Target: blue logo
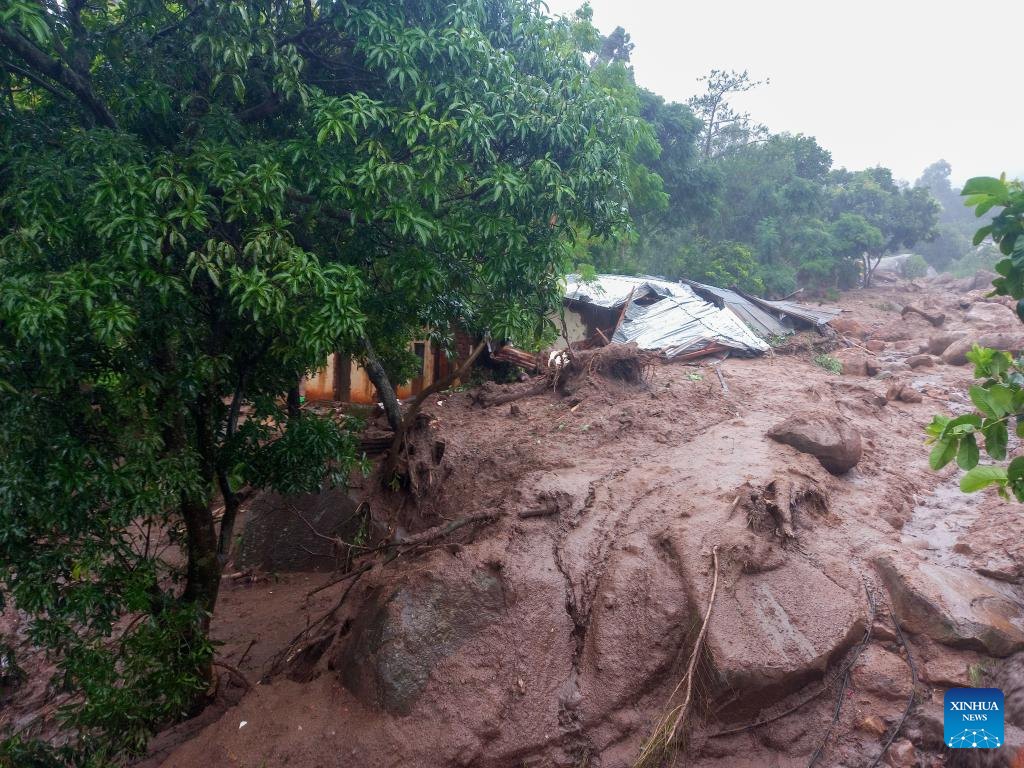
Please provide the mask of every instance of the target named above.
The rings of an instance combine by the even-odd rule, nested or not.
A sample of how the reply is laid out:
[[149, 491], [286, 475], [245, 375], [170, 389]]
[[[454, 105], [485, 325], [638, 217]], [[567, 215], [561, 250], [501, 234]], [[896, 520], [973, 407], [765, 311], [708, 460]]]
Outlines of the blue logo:
[[1004, 696], [1002, 690], [995, 688], [954, 688], [946, 691], [944, 697], [944, 740], [947, 747], [954, 748], [977, 749], [989, 749], [1001, 747], [1004, 742]]

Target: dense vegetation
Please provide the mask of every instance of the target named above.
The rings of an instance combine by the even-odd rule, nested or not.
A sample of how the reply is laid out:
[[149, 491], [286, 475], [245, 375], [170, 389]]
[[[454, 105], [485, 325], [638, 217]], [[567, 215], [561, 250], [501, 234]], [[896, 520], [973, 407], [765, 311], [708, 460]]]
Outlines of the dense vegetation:
[[[65, 719], [81, 740], [51, 760], [106, 766], [142, 749], [151, 731], [202, 706], [215, 652], [207, 636], [242, 488], [272, 487], [292, 493], [343, 480], [356, 460], [351, 426], [297, 410], [295, 382], [337, 349], [364, 363], [400, 421], [391, 386], [408, 375], [408, 342], [427, 328], [444, 344], [456, 323], [474, 333], [531, 345], [547, 331], [543, 316], [560, 303], [559, 280], [569, 266], [577, 230], [595, 237], [625, 229], [633, 156], [655, 145], [648, 128], [598, 84], [577, 45], [574, 26], [544, 17], [537, 4], [514, 0], [306, 2], [282, 0], [187, 0], [183, 3], [0, 0], [0, 578], [0, 595], [34, 617], [30, 638], [54, 653]], [[5, 745], [8, 766], [44, 759], [37, 746], [17, 737]], [[223, 500], [223, 519], [213, 516], [215, 497]], [[1, 649], [5, 670], [18, 661]]]

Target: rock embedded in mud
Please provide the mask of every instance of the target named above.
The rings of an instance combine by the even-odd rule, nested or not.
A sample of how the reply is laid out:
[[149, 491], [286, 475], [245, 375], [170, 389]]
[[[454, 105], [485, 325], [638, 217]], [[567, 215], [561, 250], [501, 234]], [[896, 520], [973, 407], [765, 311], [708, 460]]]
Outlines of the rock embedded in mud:
[[881, 369], [878, 360], [859, 347], [849, 347], [835, 352], [832, 356], [842, 364], [842, 374], [853, 376], [872, 376]]
[[829, 321], [829, 325], [835, 330], [844, 335], [862, 339], [868, 335], [868, 331], [862, 323], [851, 317], [846, 317], [840, 316]]
[[[791, 558], [785, 565], [767, 572], [740, 575], [718, 594], [707, 635], [707, 645], [717, 681], [713, 695], [721, 700], [735, 699], [735, 709], [747, 711], [760, 709], [821, 677], [832, 663], [863, 636], [866, 611], [858, 580], [845, 564], [832, 560], [820, 567], [803, 559]], [[703, 601], [707, 596], [706, 578], [694, 587]]]
[[974, 303], [965, 314], [965, 320], [974, 324], [991, 326], [995, 329], [1011, 328], [1019, 322], [1015, 313], [1007, 307], [998, 303], [984, 301]]
[[900, 739], [893, 743], [887, 752], [886, 759], [889, 765], [893, 768], [918, 768], [917, 750], [909, 739]]
[[1005, 333], [995, 333], [978, 336], [969, 336], [952, 343], [942, 354], [942, 358], [945, 363], [952, 365], [963, 365], [967, 363], [967, 354], [972, 348], [974, 344], [1016, 354], [1024, 350], [1024, 336]]
[[489, 569], [452, 566], [448, 570], [413, 574], [394, 587], [365, 601], [354, 620], [350, 630], [333, 653], [330, 666], [339, 672], [343, 684], [365, 704], [395, 714], [408, 714], [428, 683], [434, 668], [500, 615], [504, 604], [504, 592], [499, 576]]
[[332, 551], [331, 545], [322, 537], [337, 537], [342, 540], [352, 540], [362, 520], [355, 514], [356, 504], [342, 489], [331, 489], [319, 493], [284, 495], [269, 491], [261, 493], [252, 500], [245, 511], [245, 523], [235, 560], [236, 567], [241, 570], [255, 569], [267, 572], [284, 572], [328, 570], [338, 567], [338, 558], [344, 553]]
[[1024, 649], [1024, 604], [1012, 587], [996, 582], [964, 569], [927, 563], [915, 564], [883, 557], [875, 559], [875, 565], [890, 594], [894, 612], [902, 627], [914, 634], [922, 634], [944, 645], [981, 651], [997, 657], [1003, 657]]
[[932, 355], [941, 355], [951, 344], [964, 338], [968, 334], [964, 331], [954, 331], [931, 335], [929, 338], [927, 344], [927, 352]]
[[837, 414], [819, 411], [796, 414], [769, 430], [768, 436], [774, 440], [791, 446], [802, 452], [815, 456], [826, 470], [837, 475], [843, 474], [857, 465], [862, 455], [862, 441], [860, 433], [848, 420]]
[[921, 367], [931, 367], [935, 365], [935, 359], [929, 354], [918, 354], [907, 358], [906, 362], [909, 367], [913, 369]]

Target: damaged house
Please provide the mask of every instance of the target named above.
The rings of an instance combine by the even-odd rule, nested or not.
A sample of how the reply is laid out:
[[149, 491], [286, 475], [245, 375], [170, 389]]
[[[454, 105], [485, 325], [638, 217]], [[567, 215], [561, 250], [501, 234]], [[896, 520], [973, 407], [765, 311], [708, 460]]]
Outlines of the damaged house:
[[[839, 314], [839, 310], [784, 301], [770, 301], [733, 289], [725, 289], [690, 281], [674, 282], [653, 278], [602, 274], [587, 282], [578, 275], [569, 275], [566, 280], [563, 317], [552, 316], [557, 328], [564, 318], [564, 333], [554, 347], [580, 343], [599, 344], [635, 342], [641, 349], [657, 351], [667, 359], [684, 360], [722, 353], [750, 356], [763, 354], [771, 350], [768, 342], [799, 330], [821, 328]], [[324, 367], [303, 381], [302, 394], [309, 400], [375, 404], [379, 398], [365, 371], [350, 356], [334, 353]], [[410, 398], [446, 375], [468, 356], [474, 342], [466, 333], [456, 333], [456, 360], [427, 340], [413, 342], [411, 349], [420, 360], [420, 375], [396, 387], [399, 399]], [[538, 357], [507, 345], [490, 351], [490, 358], [530, 369], [537, 366]]]

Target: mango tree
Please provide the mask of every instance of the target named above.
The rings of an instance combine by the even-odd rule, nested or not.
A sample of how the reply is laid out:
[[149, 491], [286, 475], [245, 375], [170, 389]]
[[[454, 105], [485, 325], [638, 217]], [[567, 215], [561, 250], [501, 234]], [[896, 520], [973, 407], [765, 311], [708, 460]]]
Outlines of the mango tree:
[[[546, 332], [544, 316], [559, 300], [558, 284], [578, 226], [598, 234], [622, 227], [627, 209], [625, 173], [641, 124], [596, 85], [567, 24], [546, 18], [538, 3], [515, 0], [424, 2], [273, 0], [66, 0], [0, 0], [0, 595], [33, 618], [30, 638], [55, 654], [67, 721], [78, 738], [58, 759], [106, 766], [142, 749], [151, 730], [201, 706], [214, 653], [207, 631], [231, 544], [240, 488], [271, 487], [293, 493], [343, 481], [357, 461], [351, 421], [322, 419], [287, 406], [283, 393], [337, 350], [364, 362], [378, 383], [397, 431], [404, 417], [389, 390], [409, 374], [408, 342], [427, 331], [444, 344], [457, 324], [474, 333], [528, 345]], [[23, 738], [6, 744], [15, 764], [27, 764]], [[167, 542], [181, 557], [160, 555]]]

